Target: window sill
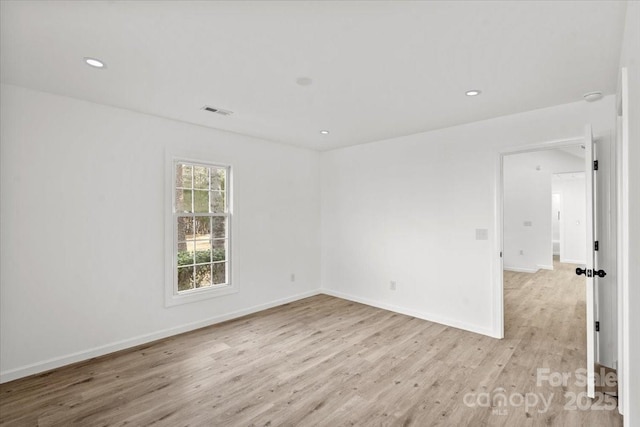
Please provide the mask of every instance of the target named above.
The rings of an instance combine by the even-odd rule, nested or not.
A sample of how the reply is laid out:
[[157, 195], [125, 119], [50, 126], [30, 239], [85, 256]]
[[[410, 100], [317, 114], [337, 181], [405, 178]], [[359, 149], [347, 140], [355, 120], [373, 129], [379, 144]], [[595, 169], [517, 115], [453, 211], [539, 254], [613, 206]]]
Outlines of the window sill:
[[238, 292], [237, 286], [227, 285], [219, 285], [215, 287], [191, 291], [179, 294], [171, 294], [166, 296], [165, 301], [165, 306], [168, 307], [200, 301], [221, 296], [233, 294]]

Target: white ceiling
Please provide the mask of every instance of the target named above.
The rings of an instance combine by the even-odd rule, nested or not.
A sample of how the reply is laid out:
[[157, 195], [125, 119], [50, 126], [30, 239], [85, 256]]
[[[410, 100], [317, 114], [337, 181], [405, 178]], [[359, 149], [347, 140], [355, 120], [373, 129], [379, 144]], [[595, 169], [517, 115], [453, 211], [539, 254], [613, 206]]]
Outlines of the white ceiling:
[[[599, 90], [606, 94], [614, 93], [626, 3], [613, 1], [407, 2], [303, 2], [33, 1], [1, 2], [0, 77], [3, 82], [212, 127], [321, 150], [379, 140], [579, 100], [585, 92]], [[82, 62], [84, 56], [100, 58], [108, 64], [105, 70], [92, 69]], [[232, 116], [222, 117], [199, 109], [206, 104], [234, 111]], [[311, 77], [313, 84], [305, 87], [295, 84], [298, 77]], [[468, 89], [482, 89], [482, 96], [470, 98], [463, 94]], [[319, 135], [321, 129], [331, 130], [330, 136]]]

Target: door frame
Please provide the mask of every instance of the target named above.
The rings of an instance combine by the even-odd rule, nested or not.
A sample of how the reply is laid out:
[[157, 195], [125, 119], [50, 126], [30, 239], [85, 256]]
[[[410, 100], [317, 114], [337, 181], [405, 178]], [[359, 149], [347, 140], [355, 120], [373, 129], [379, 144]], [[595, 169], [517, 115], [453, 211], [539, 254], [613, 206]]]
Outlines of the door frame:
[[615, 154], [616, 170], [617, 214], [617, 263], [618, 311], [618, 364], [617, 368], [618, 380], [618, 409], [621, 415], [627, 413], [627, 397], [631, 394], [630, 379], [628, 374], [627, 361], [631, 360], [631, 352], [630, 348], [631, 336], [630, 327], [632, 316], [629, 301], [630, 290], [629, 283], [629, 195], [629, 139], [630, 119], [628, 111], [629, 107], [629, 72], [627, 67], [622, 67], [618, 74], [618, 80], [616, 96]]
[[573, 147], [584, 144], [584, 136], [577, 136], [577, 137], [530, 144], [517, 146], [507, 147], [500, 150], [496, 158], [497, 165], [496, 169], [495, 186], [496, 190], [495, 199], [495, 222], [494, 226], [495, 232], [495, 245], [494, 252], [496, 255], [493, 267], [494, 284], [493, 289], [493, 326], [494, 336], [501, 339], [504, 338], [504, 289], [503, 276], [504, 226], [504, 157], [508, 155], [528, 153], [569, 147]]

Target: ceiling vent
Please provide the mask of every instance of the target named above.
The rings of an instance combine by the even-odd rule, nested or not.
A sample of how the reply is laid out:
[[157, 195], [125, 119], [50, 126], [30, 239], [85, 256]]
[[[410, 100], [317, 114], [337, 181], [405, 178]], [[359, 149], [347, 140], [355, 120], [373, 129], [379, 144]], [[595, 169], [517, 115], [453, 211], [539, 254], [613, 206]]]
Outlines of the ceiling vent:
[[209, 106], [205, 106], [201, 108], [203, 110], [221, 115], [226, 116], [233, 114], [233, 112], [231, 111], [218, 108]]

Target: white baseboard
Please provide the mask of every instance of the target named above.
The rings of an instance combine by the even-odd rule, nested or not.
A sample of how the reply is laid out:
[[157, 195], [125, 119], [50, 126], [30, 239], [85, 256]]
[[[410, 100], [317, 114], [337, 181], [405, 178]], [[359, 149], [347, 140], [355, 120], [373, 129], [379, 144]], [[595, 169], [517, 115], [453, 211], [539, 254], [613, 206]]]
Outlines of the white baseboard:
[[123, 340], [86, 350], [28, 365], [14, 369], [0, 372], [0, 384], [24, 377], [40, 373], [74, 363], [105, 355], [111, 353], [190, 331], [215, 324], [302, 299], [320, 294], [321, 290], [313, 290], [277, 300], [195, 322]]
[[504, 266], [502, 270], [515, 272], [530, 273], [534, 273], [538, 272], [539, 269], [532, 269], [516, 267], [512, 267]]
[[479, 326], [446, 318], [436, 315], [381, 302], [359, 297], [333, 290], [323, 288], [320, 293], [360, 303], [382, 309], [410, 316], [440, 324], [487, 336], [494, 338], [500, 338], [500, 334], [488, 328], [479, 327]]
[[578, 264], [585, 264], [585, 261], [583, 260], [565, 259], [561, 258], [560, 261], [561, 263]]
[[538, 269], [550, 270], [554, 270], [553, 265], [537, 265]]
[[429, 321], [499, 339], [500, 335], [491, 329], [447, 318], [386, 303], [375, 301], [328, 289], [319, 289], [294, 295], [289, 297], [258, 305], [226, 314], [139, 336], [59, 357], [28, 365], [14, 369], [0, 372], [0, 383], [3, 383], [47, 371], [78, 362], [101, 356], [154, 341], [233, 319], [319, 294], [324, 294], [360, 303]]

